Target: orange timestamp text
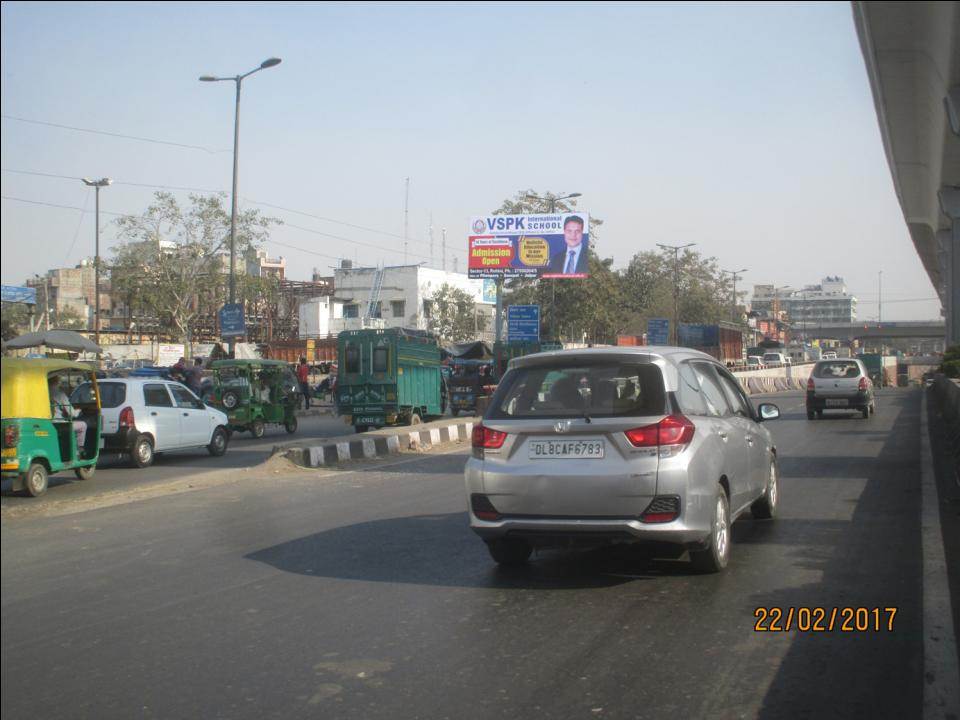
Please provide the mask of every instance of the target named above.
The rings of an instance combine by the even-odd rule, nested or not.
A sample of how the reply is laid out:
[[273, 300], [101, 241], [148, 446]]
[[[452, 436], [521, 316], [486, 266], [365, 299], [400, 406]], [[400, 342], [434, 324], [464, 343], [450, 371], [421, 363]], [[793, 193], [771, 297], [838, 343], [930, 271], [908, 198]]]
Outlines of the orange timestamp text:
[[850, 633], [859, 632], [892, 632], [898, 608], [894, 607], [802, 607], [757, 607], [754, 613], [756, 620], [754, 627], [755, 632], [832, 632], [837, 631]]

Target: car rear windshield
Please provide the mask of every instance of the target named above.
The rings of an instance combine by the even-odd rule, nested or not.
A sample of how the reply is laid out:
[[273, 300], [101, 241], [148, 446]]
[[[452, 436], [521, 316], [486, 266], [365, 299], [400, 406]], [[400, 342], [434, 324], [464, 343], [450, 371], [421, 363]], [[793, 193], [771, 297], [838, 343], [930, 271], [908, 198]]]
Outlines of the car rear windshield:
[[[126, 396], [126, 386], [124, 383], [112, 382], [100, 382], [98, 384], [101, 402], [101, 407], [109, 409], [118, 407], [125, 402]], [[84, 383], [77, 387], [71, 397], [71, 403], [78, 404], [85, 404], [93, 402], [93, 391], [91, 383]]]
[[763, 356], [763, 361], [780, 361], [781, 357], [779, 353], [768, 353]]
[[814, 376], [818, 378], [836, 379], [837, 378], [854, 378], [860, 376], [860, 370], [858, 364], [853, 361], [848, 361], [839, 360], [835, 361], [823, 362], [818, 363], [814, 370]]
[[656, 365], [605, 361], [585, 362], [581, 361], [511, 369], [505, 376], [493, 398], [487, 416], [491, 419], [535, 418], [600, 417], [640, 416], [661, 415], [665, 413], [666, 399], [661, 371]]

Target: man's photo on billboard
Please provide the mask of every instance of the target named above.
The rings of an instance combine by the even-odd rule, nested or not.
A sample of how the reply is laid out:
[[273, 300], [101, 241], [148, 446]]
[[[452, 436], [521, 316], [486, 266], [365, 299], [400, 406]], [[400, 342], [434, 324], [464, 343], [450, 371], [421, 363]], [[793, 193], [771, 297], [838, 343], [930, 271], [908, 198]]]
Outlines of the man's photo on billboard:
[[565, 218], [563, 230], [564, 234], [564, 246], [562, 250], [552, 254], [546, 273], [553, 275], [583, 275], [588, 273], [588, 239], [584, 238], [584, 220], [575, 214]]

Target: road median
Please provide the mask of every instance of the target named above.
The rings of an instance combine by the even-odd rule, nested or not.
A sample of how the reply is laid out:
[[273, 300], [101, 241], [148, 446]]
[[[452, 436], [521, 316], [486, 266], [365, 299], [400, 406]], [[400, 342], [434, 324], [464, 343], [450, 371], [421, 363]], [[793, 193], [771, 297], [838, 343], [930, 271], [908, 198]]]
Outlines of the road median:
[[442, 445], [469, 441], [474, 424], [480, 420], [474, 417], [464, 418], [450, 418], [413, 426], [387, 427], [363, 433], [303, 442], [285, 443], [274, 448], [273, 454], [285, 457], [295, 464], [304, 467], [325, 467], [352, 460], [363, 460], [387, 457], [407, 451], [419, 451]]

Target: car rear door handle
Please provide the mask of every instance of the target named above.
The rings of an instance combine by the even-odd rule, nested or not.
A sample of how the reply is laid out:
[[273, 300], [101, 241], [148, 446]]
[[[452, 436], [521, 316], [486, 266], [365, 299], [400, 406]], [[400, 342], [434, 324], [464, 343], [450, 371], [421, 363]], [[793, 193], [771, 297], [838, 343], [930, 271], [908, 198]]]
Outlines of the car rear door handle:
[[152, 411], [151, 414], [151, 416], [156, 416], [159, 414], [155, 411]]
[[183, 414], [184, 417], [189, 417], [189, 413], [185, 412]]
[[722, 432], [718, 432], [719, 437], [725, 442], [727, 442], [728, 441], [728, 437], [727, 433]]

